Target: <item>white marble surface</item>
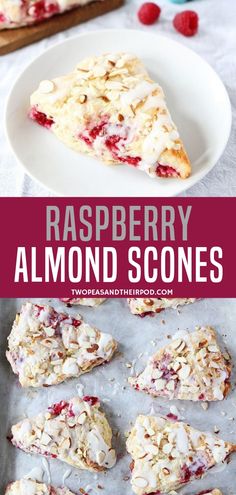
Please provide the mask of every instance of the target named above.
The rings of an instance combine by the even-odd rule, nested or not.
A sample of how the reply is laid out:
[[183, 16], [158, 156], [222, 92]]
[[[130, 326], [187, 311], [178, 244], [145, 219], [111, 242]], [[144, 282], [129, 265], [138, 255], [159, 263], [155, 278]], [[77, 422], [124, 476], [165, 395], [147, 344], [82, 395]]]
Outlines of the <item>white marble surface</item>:
[[200, 15], [200, 30], [198, 35], [192, 38], [184, 38], [174, 31], [171, 24], [174, 14], [183, 8], [183, 6], [171, 4], [168, 0], [158, 0], [158, 4], [165, 10], [162, 21], [150, 27], [142, 26], [137, 19], [136, 14], [138, 6], [142, 3], [142, 0], [126, 0], [126, 5], [121, 9], [76, 27], [35, 44], [0, 58], [0, 118], [1, 122], [0, 133], [0, 196], [49, 196], [53, 194], [38, 184], [27, 176], [23, 171], [12, 154], [5, 139], [3, 121], [5, 103], [9, 90], [15, 79], [28, 63], [54, 43], [81, 32], [103, 28], [134, 28], [148, 30], [161, 33], [185, 44], [193, 49], [207, 60], [217, 72], [223, 81], [229, 93], [233, 109], [233, 128], [227, 148], [220, 160], [211, 172], [201, 181], [186, 192], [184, 196], [236, 196], [236, 165], [235, 161], [236, 155], [235, 147], [236, 135], [236, 80], [235, 76], [236, 70], [236, 38], [235, 34], [236, 14], [236, 0], [195, 0], [186, 4], [185, 8], [194, 8]]

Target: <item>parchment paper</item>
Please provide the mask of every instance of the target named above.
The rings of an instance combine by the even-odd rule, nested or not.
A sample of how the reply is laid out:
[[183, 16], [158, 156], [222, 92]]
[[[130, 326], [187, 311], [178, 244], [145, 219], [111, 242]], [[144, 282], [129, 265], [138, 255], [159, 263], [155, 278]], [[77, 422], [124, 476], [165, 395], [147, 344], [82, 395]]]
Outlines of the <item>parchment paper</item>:
[[[127, 377], [145, 366], [148, 356], [154, 353], [159, 346], [169, 342], [168, 336], [172, 336], [180, 329], [194, 330], [196, 325], [213, 325], [220, 335], [222, 346], [226, 345], [235, 363], [236, 356], [236, 299], [212, 299], [202, 300], [179, 310], [168, 310], [152, 317], [141, 318], [130, 314], [126, 299], [110, 299], [98, 308], [87, 308], [81, 307], [67, 308], [57, 300], [38, 299], [37, 302], [50, 303], [57, 309], [66, 310], [71, 314], [81, 313], [89, 323], [94, 324], [101, 330], [112, 333], [119, 342], [119, 354], [108, 364], [98, 367], [90, 373], [61, 385], [41, 390], [25, 390], [20, 387], [5, 357], [8, 336], [16, 311], [20, 309], [23, 299], [1, 299], [0, 304], [0, 319], [1, 323], [0, 338], [0, 467], [0, 491], [3, 495], [8, 482], [21, 478], [33, 471], [33, 475], [57, 486], [64, 484], [78, 495], [83, 488], [90, 495], [131, 495], [129, 464], [131, 460], [125, 449], [125, 435], [138, 413], [156, 413], [165, 414], [170, 411], [170, 406], [176, 405], [181, 418], [198, 428], [213, 432], [215, 427], [220, 430], [219, 436], [227, 440], [236, 442], [235, 420], [236, 416], [235, 370], [232, 378], [233, 390], [226, 401], [211, 404], [205, 412], [200, 405], [189, 402], [169, 401], [162, 399], [153, 399], [149, 396], [131, 389], [127, 382]], [[55, 460], [46, 461], [41, 457], [28, 455], [16, 449], [6, 438], [11, 425], [27, 415], [33, 415], [45, 409], [54, 402], [74, 396], [79, 393], [99, 396], [115, 435], [115, 444], [118, 454], [118, 462], [113, 469], [101, 474], [95, 474], [77, 470]], [[193, 495], [205, 489], [216, 487], [221, 489], [225, 495], [235, 495], [236, 491], [236, 454], [229, 464], [215, 468], [203, 479], [185, 487], [180, 494]]]

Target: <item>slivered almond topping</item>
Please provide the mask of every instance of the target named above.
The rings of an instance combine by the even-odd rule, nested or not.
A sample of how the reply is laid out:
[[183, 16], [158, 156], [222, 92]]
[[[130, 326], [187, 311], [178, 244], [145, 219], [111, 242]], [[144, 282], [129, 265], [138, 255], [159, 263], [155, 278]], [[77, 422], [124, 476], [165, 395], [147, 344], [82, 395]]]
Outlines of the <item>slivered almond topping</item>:
[[49, 80], [43, 80], [39, 85], [39, 89], [40, 93], [47, 94], [53, 92], [55, 85], [53, 81]]
[[190, 375], [191, 369], [189, 365], [185, 365], [187, 366], [184, 366], [180, 369], [178, 373], [180, 378], [182, 379], [186, 379]]
[[148, 486], [148, 482], [145, 478], [141, 477], [136, 477], [135, 479], [134, 477], [133, 484], [136, 486], [140, 488], [144, 488]]
[[218, 351], [220, 350], [216, 347], [218, 346], [213, 345], [209, 345], [208, 348], [209, 352], [216, 353], [220, 352]]
[[87, 100], [87, 95], [80, 95], [79, 98], [79, 102], [82, 104], [86, 102]]

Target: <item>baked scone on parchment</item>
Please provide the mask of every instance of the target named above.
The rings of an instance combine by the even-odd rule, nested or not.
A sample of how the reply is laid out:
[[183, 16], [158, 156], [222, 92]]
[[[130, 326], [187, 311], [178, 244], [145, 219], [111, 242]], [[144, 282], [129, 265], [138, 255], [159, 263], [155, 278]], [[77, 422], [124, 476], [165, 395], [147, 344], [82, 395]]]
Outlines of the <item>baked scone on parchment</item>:
[[224, 441], [220, 439], [215, 435], [199, 431], [184, 423], [171, 421], [163, 417], [147, 416], [141, 415], [138, 416], [127, 440], [127, 449], [132, 457], [131, 467], [132, 475], [131, 481], [133, 490], [137, 495], [146, 495], [156, 493], [168, 493], [181, 487], [185, 484], [196, 479], [201, 478], [206, 474], [208, 470], [214, 466], [223, 462], [231, 453], [236, 451], [236, 445]]
[[155, 313], [159, 313], [164, 310], [168, 308], [172, 308], [176, 309], [178, 306], [182, 306], [193, 303], [197, 300], [193, 298], [128, 298], [127, 300], [131, 313], [143, 317], [149, 314]]
[[90, 3], [93, 0], [0, 0], [0, 30], [7, 29], [16, 28], [37, 23], [47, 19], [57, 14], [59, 14], [76, 7]]
[[91, 371], [94, 367], [104, 363], [110, 361], [118, 345], [111, 335], [104, 333], [84, 322], [81, 316], [73, 317], [65, 313], [59, 313], [50, 306], [28, 303], [23, 305], [20, 313], [16, 316], [11, 333], [8, 338], [9, 349], [6, 354], [7, 358], [11, 365], [14, 373], [18, 375], [20, 383], [23, 387], [35, 387], [55, 385], [73, 377], [77, 377], [84, 373]]
[[9, 484], [6, 490], [5, 495], [74, 495], [69, 489], [65, 487], [61, 488], [54, 488], [56, 487], [46, 485], [46, 484], [35, 481], [33, 480], [23, 479]]
[[106, 299], [107, 298], [61, 298], [60, 300], [66, 304], [69, 305], [79, 305], [92, 307], [96, 307], [102, 304]]
[[12, 427], [11, 431], [12, 435], [11, 440], [14, 445], [27, 453], [35, 454], [39, 454], [46, 457], [56, 458], [79, 469], [85, 469], [91, 471], [103, 471], [108, 468], [112, 468], [116, 461], [116, 456], [115, 451], [112, 447], [112, 432], [104, 413], [101, 409], [98, 397], [86, 396], [83, 399], [76, 397], [68, 401], [62, 401], [49, 407], [47, 411], [40, 414], [32, 418], [27, 418]]
[[49, 129], [68, 146], [78, 152], [87, 154], [97, 158], [108, 164], [126, 164], [143, 171], [153, 178], [160, 177], [175, 177], [185, 179], [190, 175], [191, 165], [180, 136], [168, 110], [162, 88], [150, 78], [142, 62], [134, 55], [126, 53], [109, 53], [102, 55], [88, 58], [78, 63], [77, 67], [69, 74], [50, 80], [43, 80], [36, 91], [30, 96], [30, 117], [41, 125]]
[[194, 332], [181, 334], [181, 338], [173, 339], [171, 343], [157, 351], [149, 360], [147, 365], [143, 372], [134, 377], [129, 377], [129, 383], [137, 390], [144, 391], [154, 396], [172, 399], [199, 401], [215, 401], [222, 400], [226, 397], [230, 390], [231, 363], [229, 353], [222, 353], [217, 341], [217, 336], [215, 330], [210, 327], [203, 327]]

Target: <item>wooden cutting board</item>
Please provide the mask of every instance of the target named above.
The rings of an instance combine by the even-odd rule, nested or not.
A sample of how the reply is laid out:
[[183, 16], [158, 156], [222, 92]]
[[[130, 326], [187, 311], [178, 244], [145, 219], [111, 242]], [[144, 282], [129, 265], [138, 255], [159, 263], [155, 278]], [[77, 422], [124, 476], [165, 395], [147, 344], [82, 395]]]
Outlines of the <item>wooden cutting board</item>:
[[0, 31], [0, 55], [6, 54], [47, 37], [86, 21], [111, 11], [123, 5], [124, 0], [104, 0], [100, 1], [95, 1], [87, 5], [80, 7], [78, 7], [63, 14], [60, 14], [53, 17], [34, 26], [6, 30]]

